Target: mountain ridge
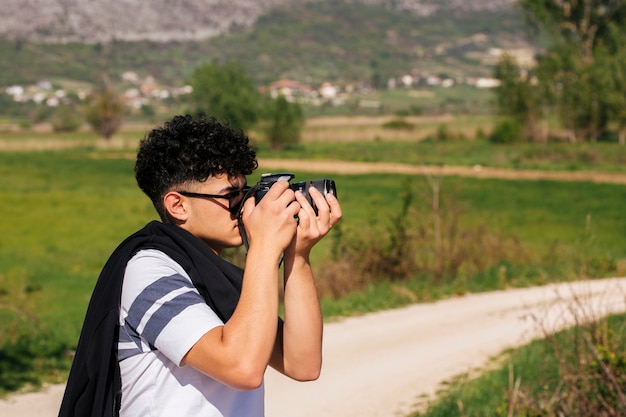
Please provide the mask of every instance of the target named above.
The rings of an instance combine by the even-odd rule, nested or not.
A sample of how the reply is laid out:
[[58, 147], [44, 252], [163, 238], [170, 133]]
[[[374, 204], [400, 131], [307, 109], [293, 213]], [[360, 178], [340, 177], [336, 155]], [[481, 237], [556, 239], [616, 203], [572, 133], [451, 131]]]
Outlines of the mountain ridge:
[[[315, 2], [320, 0], [179, 0], [175, 1], [161, 0], [142, 1], [138, 0], [124, 0], [121, 7], [111, 7], [110, 0], [3, 0], [3, 11], [0, 15], [0, 39], [56, 43], [78, 42], [89, 43], [104, 43], [114, 41], [140, 41], [163, 42], [199, 41], [226, 34], [239, 32], [252, 28], [259, 17], [268, 12], [277, 8]], [[448, 13], [509, 11], [514, 8], [515, 0], [346, 0], [342, 3], [384, 6], [391, 10], [407, 12], [422, 17], [438, 13]]]

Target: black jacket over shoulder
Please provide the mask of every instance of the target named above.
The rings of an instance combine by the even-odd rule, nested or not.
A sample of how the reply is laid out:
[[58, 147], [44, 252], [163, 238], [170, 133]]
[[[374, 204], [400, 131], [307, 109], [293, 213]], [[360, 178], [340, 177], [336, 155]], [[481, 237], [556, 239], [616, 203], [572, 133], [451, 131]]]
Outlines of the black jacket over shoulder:
[[119, 414], [121, 395], [121, 380], [117, 357], [120, 305], [123, 278], [128, 261], [141, 249], [159, 249], [183, 267], [206, 302], [224, 322], [230, 318], [237, 304], [241, 290], [243, 270], [218, 256], [203, 242], [185, 230], [178, 227], [153, 221], [121, 243], [108, 260], [99, 277], [89, 304], [58, 417], [113, 417]]

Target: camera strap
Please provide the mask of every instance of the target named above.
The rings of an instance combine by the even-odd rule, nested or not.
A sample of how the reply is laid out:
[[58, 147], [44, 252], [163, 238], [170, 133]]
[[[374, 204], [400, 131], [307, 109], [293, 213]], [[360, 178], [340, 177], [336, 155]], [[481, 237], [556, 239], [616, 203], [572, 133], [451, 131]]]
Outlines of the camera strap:
[[239, 223], [239, 229], [241, 237], [247, 253], [249, 247], [249, 243], [242, 217], [243, 206], [247, 199], [253, 196], [258, 189], [258, 185], [254, 185], [247, 191], [240, 203], [237, 212], [236, 216]]

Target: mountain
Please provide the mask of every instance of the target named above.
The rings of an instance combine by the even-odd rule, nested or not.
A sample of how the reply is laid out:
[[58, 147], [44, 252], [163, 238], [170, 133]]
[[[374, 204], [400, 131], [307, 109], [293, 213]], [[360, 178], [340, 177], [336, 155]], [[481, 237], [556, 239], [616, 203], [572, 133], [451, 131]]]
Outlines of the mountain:
[[[0, 16], [0, 38], [50, 42], [108, 42], [113, 40], [132, 41], [144, 40], [161, 42], [199, 40], [251, 28], [260, 16], [275, 8], [307, 3], [311, 0], [115, 0], [3, 0], [2, 5], [3, 12]], [[410, 13], [416, 16], [428, 16], [436, 13], [449, 12], [458, 13], [482, 11], [494, 12], [511, 9], [516, 0], [356, 0], [337, 2], [359, 4], [366, 6], [383, 6], [390, 10]]]
[[514, 7], [514, 0], [143, 0], [3, 0], [3, 12], [0, 19], [0, 85], [35, 82], [42, 79], [67, 80], [96, 83], [104, 72], [114, 79], [127, 70], [172, 85], [181, 85], [198, 65], [208, 61], [218, 62], [235, 61], [240, 62], [256, 84], [263, 85], [279, 79], [292, 79], [318, 85], [325, 81], [384, 85], [387, 79], [408, 73], [431, 74], [453, 78], [490, 76], [499, 53], [506, 50], [530, 57], [537, 46], [528, 38], [520, 11]]

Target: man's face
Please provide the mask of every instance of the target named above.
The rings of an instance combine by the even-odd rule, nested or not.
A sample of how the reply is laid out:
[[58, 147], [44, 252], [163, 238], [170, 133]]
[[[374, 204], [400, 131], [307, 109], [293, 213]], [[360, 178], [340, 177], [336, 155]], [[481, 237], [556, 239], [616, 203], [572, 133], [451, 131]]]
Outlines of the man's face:
[[[243, 198], [243, 192], [240, 192], [246, 184], [245, 176], [231, 177], [223, 174], [214, 177], [210, 177], [204, 182], [196, 185], [191, 189], [183, 190], [187, 193], [181, 192], [184, 204], [188, 214], [187, 221], [181, 226], [205, 242], [218, 254], [225, 248], [241, 246], [242, 240], [239, 229], [239, 223], [235, 215], [231, 214], [230, 208], [234, 207], [240, 203]], [[198, 194], [207, 194], [212, 196], [202, 196]]]

